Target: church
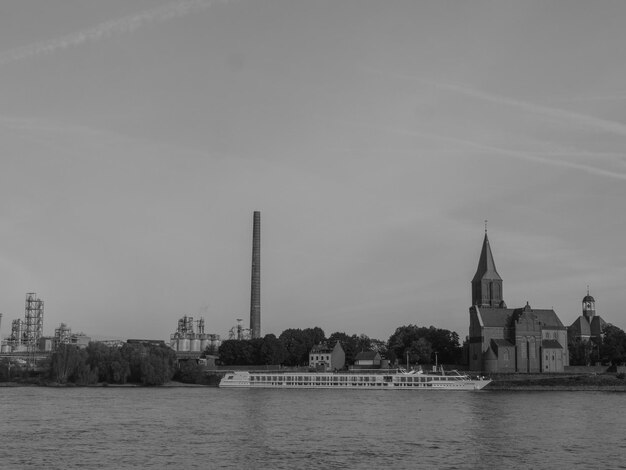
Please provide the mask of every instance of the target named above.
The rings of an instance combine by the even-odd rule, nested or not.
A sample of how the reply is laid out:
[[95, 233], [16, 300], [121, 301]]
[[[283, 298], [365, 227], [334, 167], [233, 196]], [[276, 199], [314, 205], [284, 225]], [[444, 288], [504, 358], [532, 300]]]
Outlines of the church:
[[474, 371], [522, 373], [563, 372], [565, 367], [569, 365], [569, 354], [567, 346], [567, 329], [562, 323], [553, 309], [534, 309], [527, 303], [524, 307], [509, 309], [503, 299], [503, 280], [497, 272], [486, 229], [477, 270], [471, 282], [472, 304], [469, 310], [470, 316], [469, 339], [469, 368]]

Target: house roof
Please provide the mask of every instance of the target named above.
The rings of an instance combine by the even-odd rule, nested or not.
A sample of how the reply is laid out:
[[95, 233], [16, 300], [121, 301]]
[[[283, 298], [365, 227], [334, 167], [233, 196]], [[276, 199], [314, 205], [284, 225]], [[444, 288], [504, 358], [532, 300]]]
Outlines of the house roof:
[[543, 340], [542, 343], [542, 348], [547, 349], [563, 349], [560, 343], [556, 340], [552, 339], [547, 339], [549, 340]]
[[320, 343], [322, 344], [315, 345], [311, 348], [310, 353], [310, 354], [331, 353], [333, 350], [333, 348], [330, 348], [327, 343]]
[[374, 351], [361, 351], [356, 355], [355, 359], [356, 361], [361, 360], [369, 360], [380, 359], [380, 355], [378, 352]]

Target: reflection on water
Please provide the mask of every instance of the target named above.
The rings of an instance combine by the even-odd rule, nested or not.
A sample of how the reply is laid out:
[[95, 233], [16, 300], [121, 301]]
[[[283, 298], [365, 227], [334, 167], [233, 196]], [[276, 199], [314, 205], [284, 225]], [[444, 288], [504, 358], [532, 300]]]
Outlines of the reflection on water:
[[626, 425], [626, 394], [605, 392], [469, 392], [322, 390], [229, 390], [209, 388], [40, 388], [0, 388], [0, 428], [2, 439], [2, 468], [267, 468], [287, 469], [308, 468], [520, 468], [626, 468], [622, 462], [626, 447], [622, 435]]

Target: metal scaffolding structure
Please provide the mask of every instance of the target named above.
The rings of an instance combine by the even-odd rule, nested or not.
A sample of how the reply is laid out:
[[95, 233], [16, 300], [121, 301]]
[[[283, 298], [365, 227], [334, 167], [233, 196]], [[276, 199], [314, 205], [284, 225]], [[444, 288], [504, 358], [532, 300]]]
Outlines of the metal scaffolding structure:
[[25, 303], [25, 322], [24, 341], [30, 346], [36, 345], [39, 340], [43, 335], [43, 325], [44, 303], [41, 299], [37, 298], [36, 293], [27, 293]]
[[69, 344], [71, 341], [71, 335], [72, 337], [71, 329], [65, 323], [61, 323], [58, 328], [55, 329], [54, 337], [53, 342], [53, 349], [58, 349], [59, 345], [64, 344]]
[[242, 323], [243, 319], [237, 318], [237, 325], [232, 327], [229, 331], [229, 339], [231, 340], [235, 339], [236, 340], [247, 340], [252, 338], [252, 334], [251, 329], [244, 328]]
[[37, 350], [39, 341], [43, 334], [44, 302], [34, 293], [27, 293], [25, 300], [25, 314], [24, 319], [14, 319], [11, 323], [11, 333], [7, 340], [2, 343], [2, 352], [33, 352]]

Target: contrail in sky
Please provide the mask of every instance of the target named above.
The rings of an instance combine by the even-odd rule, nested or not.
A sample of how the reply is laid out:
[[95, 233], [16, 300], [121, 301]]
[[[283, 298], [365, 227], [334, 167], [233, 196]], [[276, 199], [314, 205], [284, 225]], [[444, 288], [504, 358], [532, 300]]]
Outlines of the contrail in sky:
[[[509, 149], [482, 143], [467, 139], [451, 136], [445, 136], [434, 133], [380, 126], [368, 123], [347, 121], [339, 119], [333, 119], [334, 122], [347, 125], [377, 130], [401, 135], [417, 137], [428, 138], [472, 148], [480, 151], [498, 155], [505, 155], [510, 157], [529, 161], [533, 161], [544, 164], [583, 171], [589, 174], [621, 180], [626, 180], [626, 174], [618, 171], [612, 171], [584, 164], [552, 158], [548, 158], [541, 152], [524, 151]], [[564, 152], [560, 155], [568, 155], [568, 152]], [[595, 155], [590, 153], [586, 153], [586, 155]]]
[[593, 129], [622, 136], [626, 136], [626, 125], [618, 122], [603, 119], [588, 115], [551, 107], [494, 94], [475, 89], [465, 85], [433, 81], [410, 75], [374, 69], [366, 67], [365, 70], [371, 73], [389, 76], [398, 79], [416, 81], [439, 89], [451, 91], [460, 94], [485, 101], [516, 108], [531, 113], [554, 119], [557, 122], [566, 122], [584, 129]]
[[204, 9], [209, 7], [216, 3], [227, 3], [229, 0], [184, 0], [182, 1], [169, 3], [153, 9], [143, 11], [135, 14], [105, 22], [91, 28], [71, 33], [65, 36], [40, 42], [9, 50], [0, 54], [0, 66], [37, 56], [51, 53], [88, 42], [94, 42], [117, 34], [130, 33], [144, 26], [161, 23], [176, 18], [184, 16], [195, 10]]

